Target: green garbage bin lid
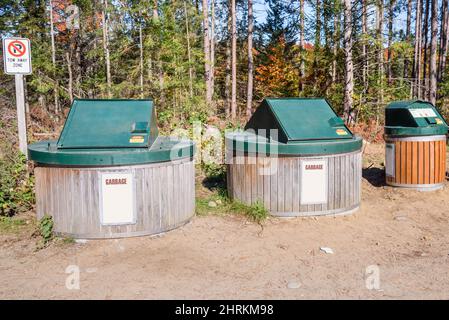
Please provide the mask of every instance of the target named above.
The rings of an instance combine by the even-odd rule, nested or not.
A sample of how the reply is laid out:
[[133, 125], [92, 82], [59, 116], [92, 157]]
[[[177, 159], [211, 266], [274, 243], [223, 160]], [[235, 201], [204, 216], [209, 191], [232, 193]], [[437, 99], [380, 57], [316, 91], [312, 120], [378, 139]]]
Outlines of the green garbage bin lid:
[[352, 139], [353, 135], [351, 131], [346, 127], [343, 121], [334, 111], [326, 99], [318, 98], [265, 98], [257, 109], [246, 125], [244, 130], [251, 129], [255, 130], [257, 134], [269, 136], [268, 130], [277, 128], [278, 136], [273, 138], [278, 141], [284, 143], [294, 143], [300, 141], [329, 140], [337, 140]]
[[435, 106], [429, 102], [418, 100], [412, 100], [408, 101], [398, 101], [390, 103], [385, 110], [385, 134], [392, 136], [417, 136], [440, 135], [445, 135], [448, 131], [448, 125]]
[[300, 156], [327, 155], [354, 152], [362, 149], [363, 139], [359, 136], [355, 135], [349, 139], [320, 140], [318, 141], [304, 141], [292, 143], [283, 143], [258, 135], [249, 131], [234, 131], [226, 134], [225, 141], [227, 150], [239, 155], [250, 154], [266, 155]]
[[75, 99], [72, 105], [63, 129], [57, 142], [57, 149], [86, 148], [138, 148], [136, 147], [148, 148], [154, 142], [158, 135], [158, 130], [156, 120], [155, 111], [152, 100], [148, 99], [139, 100], [123, 99]]
[[354, 135], [345, 125], [343, 121], [335, 112], [325, 98], [267, 98], [262, 102], [245, 127], [245, 131], [229, 132], [225, 137], [227, 149], [242, 153], [260, 153], [296, 156], [305, 155], [322, 155], [344, 153], [360, 150], [363, 142], [362, 138]]
[[158, 136], [158, 131], [154, 106], [150, 99], [136, 100], [115, 99], [111, 100], [101, 99], [74, 100], [58, 141], [43, 141], [32, 144], [28, 147], [29, 158], [39, 164], [63, 166], [102, 166], [131, 165], [161, 162], [193, 157], [195, 150], [195, 145], [192, 141], [178, 138]]
[[37, 163], [45, 165], [81, 167], [92, 166], [107, 166], [130, 165], [146, 164], [159, 162], [174, 161], [186, 158], [192, 158], [195, 152], [195, 145], [193, 141], [180, 138], [159, 136], [150, 148], [99, 148], [73, 149], [58, 149], [56, 140], [48, 141], [43, 141], [32, 144], [28, 147], [29, 158]]

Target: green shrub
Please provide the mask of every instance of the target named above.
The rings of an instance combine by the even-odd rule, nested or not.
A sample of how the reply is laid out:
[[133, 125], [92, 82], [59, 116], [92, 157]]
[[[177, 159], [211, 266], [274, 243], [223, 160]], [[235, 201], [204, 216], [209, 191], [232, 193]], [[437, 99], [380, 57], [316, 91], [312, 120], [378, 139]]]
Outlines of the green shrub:
[[39, 224], [39, 232], [42, 238], [44, 244], [48, 243], [52, 238], [53, 236], [53, 221], [52, 217], [48, 215], [45, 215], [40, 219]]
[[0, 145], [0, 216], [12, 216], [20, 212], [26, 211], [31, 209], [35, 202], [33, 187], [34, 185], [34, 177], [29, 174], [27, 169], [25, 156], [11, 147]]

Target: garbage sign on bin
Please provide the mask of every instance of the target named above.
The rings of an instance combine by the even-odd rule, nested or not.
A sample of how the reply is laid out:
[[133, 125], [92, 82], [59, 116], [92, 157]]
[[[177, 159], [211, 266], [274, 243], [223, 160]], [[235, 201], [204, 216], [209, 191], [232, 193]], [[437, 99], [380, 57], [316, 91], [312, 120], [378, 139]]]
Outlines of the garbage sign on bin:
[[244, 131], [233, 132], [226, 134], [226, 142], [228, 169], [227, 181], [229, 194], [232, 198], [247, 204], [262, 203], [274, 216], [296, 216], [338, 214], [348, 213], [358, 209], [360, 202], [361, 176], [361, 157], [362, 139], [351, 132], [333, 110], [328, 102], [324, 99], [286, 98], [278, 99], [270, 98], [264, 100], [248, 122]]
[[448, 131], [448, 125], [436, 108], [429, 102], [416, 100], [412, 101], [400, 101], [389, 104], [385, 110], [385, 130], [384, 138], [386, 143], [385, 156], [385, 171], [387, 184], [394, 186], [410, 188], [421, 190], [433, 190], [441, 188], [445, 180], [446, 168], [446, 135]]
[[189, 140], [159, 136], [153, 102], [149, 100], [74, 100], [63, 129], [58, 140], [37, 142], [29, 146], [29, 157], [37, 164], [35, 169], [37, 212], [39, 218], [46, 214], [53, 217], [55, 233], [76, 238], [112, 238], [154, 234], [170, 230], [187, 222], [194, 214], [195, 209], [194, 182], [194, 143]]

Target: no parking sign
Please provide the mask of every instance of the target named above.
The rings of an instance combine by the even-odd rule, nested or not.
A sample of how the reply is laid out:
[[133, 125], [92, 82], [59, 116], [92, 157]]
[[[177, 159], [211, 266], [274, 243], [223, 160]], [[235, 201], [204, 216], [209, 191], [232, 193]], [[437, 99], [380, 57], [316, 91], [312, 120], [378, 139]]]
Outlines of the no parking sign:
[[31, 55], [30, 40], [25, 38], [3, 38], [3, 49], [4, 71], [7, 74], [31, 74], [32, 70], [31, 63]]

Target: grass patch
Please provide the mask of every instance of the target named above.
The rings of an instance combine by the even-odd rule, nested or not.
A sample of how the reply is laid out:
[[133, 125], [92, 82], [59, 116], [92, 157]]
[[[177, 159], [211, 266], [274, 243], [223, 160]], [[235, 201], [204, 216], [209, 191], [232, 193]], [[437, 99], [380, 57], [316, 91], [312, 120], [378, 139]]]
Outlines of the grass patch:
[[267, 219], [269, 215], [269, 211], [264, 207], [263, 203], [259, 202], [259, 201], [251, 205], [247, 205], [241, 202], [237, 201], [231, 201], [230, 199], [219, 194], [215, 194], [208, 197], [203, 198], [199, 197], [196, 200], [196, 214], [200, 216], [205, 216], [209, 214], [221, 215], [228, 214], [240, 214], [246, 216], [250, 220], [259, 224], [261, 224]]
[[226, 198], [215, 194], [208, 197], [196, 197], [196, 214], [200, 216], [204, 216], [210, 214], [226, 214], [229, 210], [229, 200]]
[[265, 221], [268, 217], [269, 215], [269, 211], [264, 207], [263, 203], [262, 203], [258, 201], [251, 205], [247, 205], [243, 203], [237, 201], [233, 201], [230, 205], [230, 208], [232, 212], [243, 214], [248, 217], [252, 221], [257, 223], [260, 224]]
[[0, 216], [0, 231], [3, 232], [16, 232], [22, 229], [27, 224], [26, 220], [12, 217], [8, 217]]

